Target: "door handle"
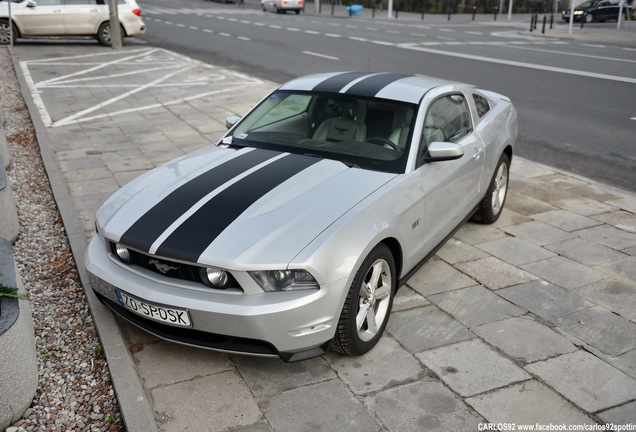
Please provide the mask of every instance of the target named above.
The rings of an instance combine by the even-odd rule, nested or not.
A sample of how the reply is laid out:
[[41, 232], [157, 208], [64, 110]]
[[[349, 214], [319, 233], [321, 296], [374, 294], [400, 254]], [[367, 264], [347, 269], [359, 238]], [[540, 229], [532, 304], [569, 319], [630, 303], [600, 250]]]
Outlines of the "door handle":
[[479, 160], [480, 159], [482, 154], [483, 154], [484, 150], [482, 147], [478, 147], [480, 148], [475, 148], [474, 151], [473, 157], [475, 160]]

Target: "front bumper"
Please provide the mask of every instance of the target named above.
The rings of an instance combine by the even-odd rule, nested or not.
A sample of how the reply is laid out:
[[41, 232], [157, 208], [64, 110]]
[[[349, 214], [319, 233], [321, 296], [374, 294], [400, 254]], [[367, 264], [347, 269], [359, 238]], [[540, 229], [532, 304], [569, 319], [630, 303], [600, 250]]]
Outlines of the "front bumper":
[[[338, 322], [346, 281], [323, 286], [320, 290], [253, 294], [231, 294], [211, 292], [205, 289], [196, 289], [181, 281], [169, 280], [141, 269], [132, 270], [114, 260], [107, 252], [97, 235], [90, 243], [86, 256], [86, 264], [92, 289], [101, 301], [126, 320], [157, 336], [174, 342], [227, 352], [264, 356], [279, 357], [286, 361], [295, 361], [317, 356], [326, 352]], [[150, 303], [187, 310], [192, 323], [192, 328], [176, 327], [141, 316], [123, 307], [118, 300], [116, 288]]]

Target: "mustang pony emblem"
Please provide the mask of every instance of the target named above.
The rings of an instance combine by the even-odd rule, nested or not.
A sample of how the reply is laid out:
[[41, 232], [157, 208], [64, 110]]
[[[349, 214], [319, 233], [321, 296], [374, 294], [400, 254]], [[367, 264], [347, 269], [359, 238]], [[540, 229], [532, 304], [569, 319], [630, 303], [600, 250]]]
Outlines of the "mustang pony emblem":
[[155, 259], [152, 259], [147, 262], [152, 265], [160, 272], [164, 274], [168, 273], [171, 270], [177, 270], [177, 267], [172, 266], [162, 263]]

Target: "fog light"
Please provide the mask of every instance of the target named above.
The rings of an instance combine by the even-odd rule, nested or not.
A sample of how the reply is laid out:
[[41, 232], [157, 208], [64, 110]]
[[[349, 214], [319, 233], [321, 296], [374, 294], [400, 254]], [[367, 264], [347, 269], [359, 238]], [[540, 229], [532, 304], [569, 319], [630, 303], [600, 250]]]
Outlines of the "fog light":
[[114, 248], [114, 250], [119, 259], [123, 262], [127, 264], [131, 264], [131, 257], [130, 252], [127, 247], [124, 246], [118, 243], [115, 243]]
[[230, 278], [226, 271], [214, 268], [202, 268], [200, 271], [201, 278], [204, 283], [208, 286], [214, 288], [223, 289], [228, 287]]

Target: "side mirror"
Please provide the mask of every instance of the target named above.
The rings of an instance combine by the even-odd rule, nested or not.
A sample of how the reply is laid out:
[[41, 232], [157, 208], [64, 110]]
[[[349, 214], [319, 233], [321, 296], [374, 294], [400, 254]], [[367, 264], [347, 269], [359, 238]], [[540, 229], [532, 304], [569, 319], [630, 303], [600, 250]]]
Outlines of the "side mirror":
[[231, 117], [227, 117], [225, 121], [225, 125], [227, 129], [231, 129], [241, 118], [240, 116], [229, 116]]
[[444, 142], [433, 142], [428, 147], [421, 157], [424, 162], [435, 162], [455, 160], [461, 158], [464, 154], [463, 147], [459, 144]]
[[33, 0], [27, 0], [26, 5], [26, 7], [33, 8], [37, 6], [36, 2]]

